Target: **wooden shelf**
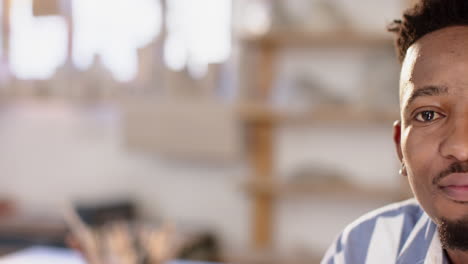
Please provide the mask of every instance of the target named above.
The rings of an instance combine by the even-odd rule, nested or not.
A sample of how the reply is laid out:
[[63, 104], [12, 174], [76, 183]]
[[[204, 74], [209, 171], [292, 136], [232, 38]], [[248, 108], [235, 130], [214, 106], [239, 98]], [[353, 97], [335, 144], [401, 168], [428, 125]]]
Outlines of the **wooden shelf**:
[[267, 122], [277, 124], [302, 124], [325, 123], [343, 123], [347, 124], [352, 123], [388, 123], [390, 124], [399, 119], [399, 114], [396, 106], [394, 111], [369, 109], [346, 106], [332, 106], [332, 105], [316, 107], [310, 110], [301, 112], [296, 112], [276, 109], [272, 106], [257, 104], [253, 104], [251, 105], [243, 105], [238, 107], [238, 114], [243, 121], [250, 122]]
[[282, 30], [282, 31], [271, 32], [260, 36], [246, 36], [242, 38], [247, 44], [260, 45], [265, 45], [279, 47], [304, 47], [306, 48], [317, 47], [321, 48], [326, 47], [341, 47], [345, 46], [356, 47], [392, 47], [393, 41], [390, 34], [380, 35], [365, 33], [345, 31], [330, 32], [324, 33], [319, 33], [303, 32]]
[[367, 187], [362, 187], [342, 181], [332, 181], [328, 183], [306, 184], [291, 183], [255, 182], [251, 181], [244, 184], [243, 185], [244, 190], [246, 190], [248, 194], [257, 195], [264, 195], [271, 196], [275, 198], [284, 198], [307, 197], [317, 198], [317, 196], [324, 197], [336, 197], [348, 199], [363, 199], [376, 198], [391, 201], [398, 201], [402, 199], [409, 198], [407, 193], [396, 187], [394, 189], [382, 187], [377, 187], [373, 188]]
[[257, 100], [250, 104], [238, 106], [239, 119], [247, 124], [248, 137], [249, 141], [248, 156], [253, 168], [252, 181], [258, 184], [250, 183], [245, 186], [252, 197], [252, 243], [258, 250], [272, 247], [274, 207], [274, 198], [295, 195], [326, 194], [347, 198], [351, 196], [360, 196], [365, 198], [388, 197], [393, 200], [400, 198], [398, 191], [375, 189], [363, 189], [356, 186], [327, 184], [323, 185], [301, 186], [274, 183], [274, 166], [273, 154], [275, 146], [274, 139], [274, 130], [277, 125], [292, 124], [307, 125], [316, 123], [363, 124], [390, 124], [399, 119], [398, 106], [393, 109], [366, 109], [355, 106], [347, 106], [326, 105], [299, 112], [297, 111], [281, 110], [262, 102], [269, 102], [272, 97], [272, 92], [278, 60], [278, 55], [281, 50], [290, 48], [311, 49], [345, 48], [386, 49], [392, 49], [393, 41], [390, 34], [380, 35], [360, 32], [346, 31], [340, 31], [317, 33], [280, 29], [260, 36], [243, 36], [242, 41], [249, 58], [253, 58], [255, 65], [252, 69], [257, 71], [251, 75], [253, 79], [249, 86], [253, 90], [250, 96], [251, 100]]

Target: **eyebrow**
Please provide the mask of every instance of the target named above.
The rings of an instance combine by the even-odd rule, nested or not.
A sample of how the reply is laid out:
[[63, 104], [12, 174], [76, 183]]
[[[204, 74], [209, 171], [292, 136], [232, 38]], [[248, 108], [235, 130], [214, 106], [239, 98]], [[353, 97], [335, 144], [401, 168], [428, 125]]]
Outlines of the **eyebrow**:
[[425, 86], [422, 88], [418, 89], [414, 91], [413, 92], [409, 98], [408, 101], [407, 105], [411, 104], [413, 101], [419, 97], [428, 96], [435, 96], [443, 94], [448, 94], [448, 88], [444, 86], [437, 86], [431, 85], [429, 86]]

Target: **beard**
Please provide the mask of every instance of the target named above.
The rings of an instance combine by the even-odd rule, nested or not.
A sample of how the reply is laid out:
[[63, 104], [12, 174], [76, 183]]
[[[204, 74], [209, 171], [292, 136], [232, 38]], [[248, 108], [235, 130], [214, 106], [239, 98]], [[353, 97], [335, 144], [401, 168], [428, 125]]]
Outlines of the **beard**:
[[445, 249], [464, 251], [468, 251], [468, 216], [458, 220], [453, 220], [441, 219], [438, 224], [438, 231], [442, 247]]

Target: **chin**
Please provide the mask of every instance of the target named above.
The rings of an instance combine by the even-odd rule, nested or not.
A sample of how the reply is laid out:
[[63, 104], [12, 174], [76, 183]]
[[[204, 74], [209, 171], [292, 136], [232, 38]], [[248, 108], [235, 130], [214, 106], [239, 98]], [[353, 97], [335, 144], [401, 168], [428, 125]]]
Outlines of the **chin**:
[[438, 194], [434, 199], [432, 203], [427, 205], [427, 206], [421, 203], [422, 206], [426, 212], [436, 223], [440, 221], [440, 219], [446, 219], [452, 221], [456, 221], [462, 219], [466, 219], [468, 216], [468, 202], [464, 201], [459, 201], [453, 200], [442, 195]]

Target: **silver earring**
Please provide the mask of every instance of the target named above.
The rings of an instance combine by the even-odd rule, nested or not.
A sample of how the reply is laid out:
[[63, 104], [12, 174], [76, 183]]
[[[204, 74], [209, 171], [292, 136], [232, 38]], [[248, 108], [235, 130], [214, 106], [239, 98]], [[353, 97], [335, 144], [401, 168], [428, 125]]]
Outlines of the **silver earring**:
[[406, 171], [405, 164], [403, 163], [401, 163], [401, 167], [399, 171], [399, 173], [401, 176], [405, 176], [406, 175]]

